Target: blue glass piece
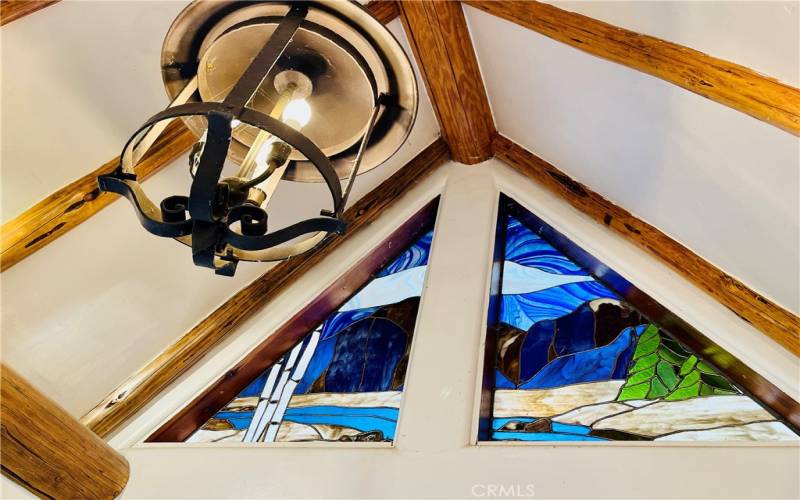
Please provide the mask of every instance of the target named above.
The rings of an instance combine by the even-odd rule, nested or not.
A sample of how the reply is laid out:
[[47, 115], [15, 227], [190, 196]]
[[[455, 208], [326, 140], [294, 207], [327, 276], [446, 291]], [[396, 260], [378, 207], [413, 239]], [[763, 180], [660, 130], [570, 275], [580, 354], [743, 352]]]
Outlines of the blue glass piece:
[[549, 273], [572, 275], [589, 275], [530, 229], [513, 217], [509, 217], [507, 229], [505, 259], [526, 266], [536, 267]]
[[405, 352], [407, 339], [406, 333], [396, 324], [384, 318], [363, 320], [351, 325], [337, 336], [333, 355], [325, 376], [325, 392], [361, 392], [390, 390], [394, 371]]
[[572, 312], [558, 319], [554, 343], [555, 355], [561, 356], [591, 349], [596, 347], [594, 338], [595, 318], [589, 303], [584, 303]]
[[239, 395], [239, 397], [245, 397], [256, 396], [260, 395], [266, 382], [269, 371], [268, 369], [251, 382]]
[[433, 229], [423, 236], [413, 245], [375, 276], [382, 277], [415, 267], [423, 266], [427, 265], [431, 245], [433, 237]]
[[368, 307], [370, 308], [357, 309], [341, 312], [337, 312], [324, 322], [321, 332], [320, 340], [326, 340], [332, 338], [342, 330], [351, 324], [370, 315], [379, 309], [377, 307]]
[[290, 408], [285, 412], [284, 420], [303, 424], [316, 425], [335, 425], [357, 429], [362, 432], [379, 431], [383, 433], [384, 438], [393, 439], [395, 432], [397, 421], [398, 410], [394, 408], [369, 408], [326, 406], [318, 406], [316, 407]]
[[587, 435], [591, 432], [591, 428], [583, 425], [575, 424], [568, 424], [557, 422], [551, 422], [552, 431], [558, 433], [570, 433], [574, 434]]
[[630, 330], [634, 340], [620, 354], [617, 360], [617, 364], [611, 377], [613, 379], [624, 379], [627, 377], [631, 359], [635, 350], [638, 338], [648, 326], [649, 325], [645, 324], [634, 327], [629, 327], [626, 331]]
[[612, 342], [605, 346], [556, 358], [547, 365], [534, 377], [521, 385], [520, 389], [545, 389], [580, 383], [610, 380], [616, 368], [618, 356], [633, 343], [634, 335], [631, 329], [626, 329]]
[[555, 322], [552, 320], [543, 320], [531, 326], [526, 335], [523, 341], [520, 354], [520, 380], [528, 380], [541, 370], [549, 361], [549, 351], [555, 335]]
[[227, 420], [236, 430], [247, 429], [253, 417], [254, 411], [244, 411], [240, 412], [232, 411], [221, 411], [216, 414], [214, 418]]
[[517, 295], [503, 295], [500, 310], [500, 321], [526, 331], [535, 323], [547, 319], [556, 319], [569, 313], [585, 302], [601, 298], [618, 298], [615, 294], [602, 285], [596, 282], [583, 282], [554, 287], [531, 294]]
[[511, 431], [494, 431], [491, 438], [495, 440], [524, 441], [607, 441], [607, 439], [587, 435], [564, 433], [534, 433]]
[[506, 377], [502, 373], [500, 370], [495, 370], [495, 389], [515, 389], [517, 386]]

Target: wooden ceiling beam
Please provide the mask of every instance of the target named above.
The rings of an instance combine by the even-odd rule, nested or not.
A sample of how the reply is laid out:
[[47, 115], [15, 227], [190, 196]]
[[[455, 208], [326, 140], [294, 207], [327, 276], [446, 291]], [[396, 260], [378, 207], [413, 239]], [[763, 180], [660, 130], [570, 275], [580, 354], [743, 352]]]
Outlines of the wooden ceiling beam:
[[492, 157], [491, 140], [495, 130], [490, 107], [462, 8], [459, 2], [447, 0], [431, 2], [408, 1], [400, 3], [401, 17], [441, 128], [441, 132], [450, 149], [452, 160], [466, 164], [480, 163]]
[[366, 7], [374, 17], [382, 23], [386, 24], [400, 16], [400, 10], [397, 1], [391, 0], [376, 0], [368, 3]]
[[2, 0], [0, 3], [0, 27], [7, 24], [58, 2], [60, 0]]
[[800, 318], [756, 292], [668, 236], [655, 227], [638, 218], [567, 175], [556, 167], [498, 133], [493, 142], [496, 157], [524, 175], [537, 181], [582, 212], [613, 230], [655, 257], [729, 309], [742, 319], [751, 324], [795, 355], [800, 356]]
[[82, 417], [81, 421], [103, 438], [115, 430], [126, 420], [147, 404], [175, 379], [191, 367], [223, 339], [306, 272], [329, 255], [345, 241], [371, 224], [390, 206], [413, 186], [423, 181], [427, 176], [448, 159], [447, 147], [441, 139], [437, 139], [401, 169], [349, 208], [343, 215], [349, 226], [345, 235], [329, 240], [320, 248], [277, 264], [233, 296], [160, 354], [152, 361], [122, 383], [92, 410]]
[[[97, 176], [110, 173], [120, 164], [118, 156], [92, 172], [65, 186], [16, 217], [3, 224], [0, 260], [0, 272], [6, 270], [83, 222], [117, 199], [117, 195], [100, 192], [97, 185]], [[140, 180], [144, 180], [159, 171], [187, 151], [197, 139], [181, 122], [175, 121], [167, 127], [165, 131], [149, 150], [147, 156], [137, 165], [136, 172]]]
[[1, 464], [3, 473], [39, 497], [44, 498], [116, 498], [124, 488], [129, 478], [129, 465], [126, 459], [10, 368], [3, 363], [1, 370], [0, 403], [2, 410], [0, 424], [0, 444], [2, 448]]
[[531, 0], [517, 1], [488, 1], [464, 0], [466, 4], [529, 29], [593, 55], [621, 64], [679, 86], [685, 89], [782, 129], [795, 135], [800, 135], [800, 90], [740, 65], [710, 56], [697, 50], [625, 29], [550, 5]]

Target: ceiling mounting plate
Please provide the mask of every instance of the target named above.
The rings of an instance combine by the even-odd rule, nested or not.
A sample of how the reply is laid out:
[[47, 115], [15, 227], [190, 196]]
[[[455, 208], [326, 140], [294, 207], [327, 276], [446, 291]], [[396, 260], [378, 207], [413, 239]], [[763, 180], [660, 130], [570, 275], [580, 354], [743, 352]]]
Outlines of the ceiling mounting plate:
[[[277, 97], [273, 78], [283, 70], [298, 70], [310, 77], [314, 90], [308, 101], [315, 115], [313, 123], [302, 130], [330, 159], [340, 178], [348, 177], [377, 96], [385, 93], [387, 105], [378, 118], [363, 158], [359, 173], [375, 168], [394, 154], [408, 136], [417, 112], [418, 92], [413, 70], [406, 54], [394, 36], [360, 4], [354, 2], [322, 0], [308, 2], [308, 15], [293, 39], [248, 106], [263, 113], [269, 113]], [[173, 99], [196, 73], [200, 90], [189, 101], [222, 101], [291, 6], [292, 2], [195, 1], [183, 10], [173, 23], [164, 41], [161, 60], [162, 76], [169, 98]], [[296, 181], [321, 181], [318, 170], [296, 151], [283, 178]], [[228, 156], [235, 162], [241, 162], [258, 131], [248, 125], [235, 129]], [[199, 136], [205, 131], [206, 121], [198, 117], [183, 117], [185, 124]]]

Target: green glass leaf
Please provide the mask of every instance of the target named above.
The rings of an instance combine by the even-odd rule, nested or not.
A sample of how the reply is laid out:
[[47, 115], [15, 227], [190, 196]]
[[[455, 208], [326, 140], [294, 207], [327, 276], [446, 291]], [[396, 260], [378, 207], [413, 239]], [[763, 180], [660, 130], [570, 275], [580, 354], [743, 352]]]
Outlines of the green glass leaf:
[[681, 366], [687, 358], [677, 353], [665, 345], [662, 345], [658, 351], [659, 356], [663, 359], [677, 366]]
[[676, 341], [665, 335], [661, 335], [661, 344], [672, 351], [682, 359], [685, 359], [691, 355], [691, 352], [686, 351], [681, 344]]
[[660, 397], [667, 395], [669, 391], [660, 380], [659, 378], [655, 377], [651, 381], [651, 386], [650, 390], [647, 395], [647, 399], [652, 399]]
[[698, 360], [697, 360], [696, 356], [692, 355], [683, 363], [681, 367], [679, 372], [680, 376], [685, 376], [693, 370]]
[[659, 359], [657, 354], [655, 352], [639, 359], [635, 364], [631, 370], [632, 374], [642, 370], [655, 366]]
[[619, 401], [632, 400], [645, 399], [650, 388], [650, 384], [646, 382], [626, 387], [624, 387], [617, 398]]
[[691, 386], [700, 382], [700, 374], [697, 370], [693, 370], [684, 377], [679, 384], [678, 388]]
[[714, 393], [714, 388], [706, 384], [701, 383], [700, 386], [699, 395], [702, 396], [706, 396], [713, 395]]
[[667, 362], [663, 360], [658, 362], [656, 370], [658, 376], [668, 390], [673, 390], [677, 386], [679, 382], [679, 378], [676, 376], [674, 366]]
[[701, 373], [701, 380], [705, 383], [715, 388], [721, 389], [727, 391], [733, 391], [735, 390], [725, 378], [715, 373], [711, 374], [705, 373]]
[[668, 395], [663, 399], [672, 401], [677, 400], [683, 400], [692, 398], [698, 396], [700, 388], [700, 383], [695, 383], [697, 384], [680, 387]]
[[637, 359], [655, 352], [660, 344], [660, 336], [658, 330], [654, 325], [650, 325], [641, 335], [638, 341], [636, 349], [633, 356], [633, 359]]
[[635, 385], [640, 383], [647, 382], [655, 375], [655, 365], [649, 367], [636, 372], [628, 378], [625, 385], [627, 386], [631, 385]]

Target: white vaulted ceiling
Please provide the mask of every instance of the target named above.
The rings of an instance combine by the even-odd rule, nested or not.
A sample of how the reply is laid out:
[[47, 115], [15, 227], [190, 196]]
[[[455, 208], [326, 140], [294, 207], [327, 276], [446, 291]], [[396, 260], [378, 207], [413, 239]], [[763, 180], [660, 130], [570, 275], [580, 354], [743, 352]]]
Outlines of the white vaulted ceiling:
[[[797, 138], [767, 124], [655, 78], [587, 54], [470, 7], [464, 7], [498, 131], [661, 230], [717, 266], [793, 312], [800, 312], [800, 152]], [[152, 237], [140, 228], [127, 202], [120, 200], [2, 274], [2, 358], [78, 417], [121, 382], [269, 266], [242, 262], [234, 279], [225, 279], [193, 266], [188, 249], [170, 240]], [[49, 194], [116, 156], [130, 133], [146, 118], [167, 104], [159, 69], [160, 44], [173, 18], [189, 2], [159, 1], [84, 2], [67, 0], [2, 27], [2, 220], [9, 220]], [[800, 21], [797, 3], [559, 2], [561, 6], [637, 31], [674, 41], [779, 77], [796, 86], [800, 80]], [[410, 139], [390, 162], [359, 177], [353, 199], [365, 194], [433, 141], [440, 132], [421, 81], [420, 114]], [[322, 186], [283, 183], [270, 216], [274, 225], [315, 211], [309, 202], [326, 196]], [[157, 198], [186, 189], [186, 158], [179, 159], [144, 184]], [[408, 48], [399, 19], [388, 26]]]

